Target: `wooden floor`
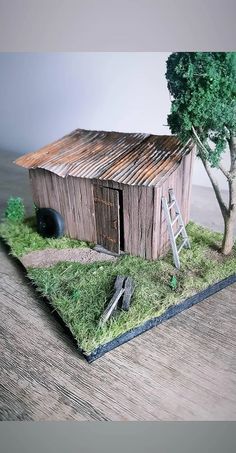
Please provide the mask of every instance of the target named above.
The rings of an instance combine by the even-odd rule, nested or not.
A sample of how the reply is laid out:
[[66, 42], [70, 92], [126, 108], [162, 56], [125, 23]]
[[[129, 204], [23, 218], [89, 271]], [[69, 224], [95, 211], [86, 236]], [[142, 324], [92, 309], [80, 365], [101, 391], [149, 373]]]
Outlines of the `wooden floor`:
[[111, 352], [90, 365], [79, 355], [71, 337], [44, 300], [40, 299], [26, 278], [23, 269], [17, 261], [7, 255], [6, 247], [2, 245], [0, 249], [0, 304], [1, 361], [0, 420], [236, 420], [236, 285], [231, 286], [179, 315]]

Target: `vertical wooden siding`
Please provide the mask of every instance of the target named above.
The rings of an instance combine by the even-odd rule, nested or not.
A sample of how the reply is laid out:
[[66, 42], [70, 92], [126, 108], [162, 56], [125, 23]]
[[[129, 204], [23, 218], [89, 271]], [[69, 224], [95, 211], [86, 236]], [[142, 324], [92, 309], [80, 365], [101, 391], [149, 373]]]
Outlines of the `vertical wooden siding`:
[[125, 237], [124, 235], [125, 251], [126, 251], [135, 256], [140, 256], [144, 258], [151, 259], [152, 257], [152, 244], [153, 222], [153, 217], [154, 213], [153, 209], [154, 195], [154, 187], [136, 186], [130, 186], [126, 185], [123, 189], [124, 226]]
[[65, 221], [65, 233], [71, 237], [93, 242], [96, 242], [96, 228], [95, 221], [94, 204], [92, 188], [92, 181], [84, 178], [75, 178], [70, 176], [63, 178], [43, 169], [30, 170], [30, 177], [34, 203], [39, 207], [49, 207], [54, 209], [61, 213]]

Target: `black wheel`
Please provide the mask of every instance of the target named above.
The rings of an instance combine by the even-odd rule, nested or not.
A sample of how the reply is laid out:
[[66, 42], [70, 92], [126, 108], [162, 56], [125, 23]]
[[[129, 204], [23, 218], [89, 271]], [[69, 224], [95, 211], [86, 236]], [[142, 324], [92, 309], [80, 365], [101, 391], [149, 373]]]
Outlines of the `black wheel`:
[[64, 220], [60, 213], [59, 213], [55, 210], [51, 208], [40, 208], [36, 210], [37, 230], [37, 231], [42, 237], [53, 238], [58, 238], [64, 235]]

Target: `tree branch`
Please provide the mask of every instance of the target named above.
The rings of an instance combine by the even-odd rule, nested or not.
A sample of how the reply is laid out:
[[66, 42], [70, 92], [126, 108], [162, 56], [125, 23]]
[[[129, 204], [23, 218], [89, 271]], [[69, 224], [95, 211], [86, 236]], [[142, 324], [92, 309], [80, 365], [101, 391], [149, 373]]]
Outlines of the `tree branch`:
[[219, 164], [217, 168], [223, 173], [225, 177], [229, 180], [231, 179], [231, 176], [230, 171], [229, 171], [224, 168], [222, 164]]
[[208, 154], [208, 151], [205, 146], [200, 139], [194, 127], [195, 126], [192, 126], [192, 130], [193, 132], [199, 147], [207, 154]]
[[[196, 139], [198, 144], [205, 153], [208, 153], [207, 149], [201, 141], [194, 127], [195, 126], [192, 126], [192, 130]], [[227, 180], [231, 180], [231, 172], [224, 168], [225, 167], [221, 164], [219, 164], [217, 168], [222, 172], [227, 179]]]

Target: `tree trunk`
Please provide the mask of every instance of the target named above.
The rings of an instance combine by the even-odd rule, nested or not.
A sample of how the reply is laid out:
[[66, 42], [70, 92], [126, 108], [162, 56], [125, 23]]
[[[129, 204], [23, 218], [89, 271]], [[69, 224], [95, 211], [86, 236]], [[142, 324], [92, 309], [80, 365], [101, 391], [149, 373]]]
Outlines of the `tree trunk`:
[[234, 228], [236, 217], [235, 212], [231, 211], [230, 214], [225, 217], [224, 222], [225, 227], [224, 229], [224, 233], [222, 245], [222, 253], [225, 255], [229, 255], [232, 251], [234, 243]]
[[212, 184], [219, 206], [221, 210], [224, 221], [224, 233], [221, 251], [225, 255], [229, 255], [232, 251], [234, 244], [234, 228], [236, 220], [236, 137], [231, 137], [229, 145], [230, 150], [231, 162], [231, 166], [229, 174], [229, 179], [227, 178], [229, 190], [229, 202], [227, 207], [222, 198], [218, 184], [213, 175], [209, 163], [200, 155], [204, 166]]
[[234, 245], [234, 228], [236, 221], [236, 136], [231, 135], [229, 142], [229, 146], [231, 159], [230, 176], [232, 177], [228, 180], [229, 192], [229, 205], [227, 210], [227, 214], [224, 217], [225, 228], [222, 246], [222, 254], [226, 255], [230, 254]]
[[224, 221], [225, 226], [223, 239], [222, 246], [221, 250], [224, 255], [229, 255], [232, 251], [234, 244], [234, 228], [236, 221], [236, 138], [235, 131], [230, 131], [230, 137], [227, 139], [229, 147], [231, 164], [230, 165], [230, 171], [226, 170], [221, 164], [218, 168], [223, 172], [227, 179], [229, 190], [229, 200], [228, 207], [225, 203], [222, 197], [217, 181], [212, 173], [210, 165], [205, 156], [206, 149], [204, 143], [200, 139], [198, 134], [192, 125], [192, 129], [197, 146], [199, 150], [199, 155], [205, 168], [210, 180], [216, 196]]

